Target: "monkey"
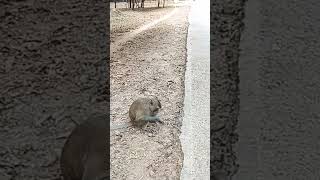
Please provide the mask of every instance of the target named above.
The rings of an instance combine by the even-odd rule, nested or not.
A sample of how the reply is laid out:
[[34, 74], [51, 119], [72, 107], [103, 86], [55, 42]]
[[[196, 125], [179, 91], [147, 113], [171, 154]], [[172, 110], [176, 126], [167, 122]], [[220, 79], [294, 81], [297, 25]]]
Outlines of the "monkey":
[[140, 127], [144, 125], [149, 122], [158, 122], [162, 123], [162, 122], [159, 117], [156, 116], [161, 108], [161, 104], [157, 97], [153, 97], [151, 98], [140, 98], [133, 102], [129, 109], [129, 116], [133, 125]]
[[60, 163], [61, 173], [64, 179], [65, 180], [101, 180], [108, 177], [107, 172], [108, 169], [106, 159], [107, 159], [106, 154], [107, 149], [106, 149], [108, 134], [107, 135], [108, 129], [106, 115], [93, 115], [85, 121], [79, 125], [74, 128], [74, 129], [68, 137], [63, 147], [61, 154]]
[[111, 125], [110, 126], [110, 130], [112, 131], [113, 130], [117, 130], [127, 128], [133, 126], [131, 122], [126, 122], [122, 124], [113, 125], [115, 124]]
[[[76, 126], [69, 136], [68, 136], [61, 153], [60, 163], [61, 173], [64, 179], [65, 180], [99, 180], [107, 177], [106, 172], [107, 163], [104, 161], [108, 158], [105, 157], [107, 149], [106, 149], [108, 134], [108, 129], [106, 115], [100, 115], [92, 115], [82, 123]], [[140, 127], [149, 122], [157, 122], [164, 123], [156, 115], [161, 108], [161, 104], [157, 97], [150, 98], [140, 98], [133, 102], [129, 110], [129, 117], [133, 126]], [[128, 127], [128, 124], [124, 124], [117, 127]], [[111, 130], [116, 128], [111, 126]]]
[[134, 101], [131, 105], [129, 109], [129, 113], [130, 123], [126, 123], [119, 125], [115, 125], [110, 127], [111, 130], [126, 128], [127, 127], [132, 126], [140, 128], [142, 127], [149, 122], [151, 123], [160, 122], [158, 123], [163, 123], [160, 119], [160, 118], [156, 116], [161, 108], [161, 104], [158, 98], [154, 96], [150, 98], [140, 98]]

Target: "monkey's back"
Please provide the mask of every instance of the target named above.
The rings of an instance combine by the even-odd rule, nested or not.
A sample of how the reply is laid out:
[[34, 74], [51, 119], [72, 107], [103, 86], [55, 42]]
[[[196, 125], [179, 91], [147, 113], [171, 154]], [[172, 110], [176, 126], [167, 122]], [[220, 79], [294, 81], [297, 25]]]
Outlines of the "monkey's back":
[[60, 162], [61, 170], [64, 180], [81, 180], [84, 175], [85, 168], [88, 158], [93, 157], [101, 157], [101, 159], [94, 163], [95, 171], [102, 171], [106, 168], [103, 163], [105, 158], [107, 137], [107, 125], [106, 116], [99, 115], [90, 118], [76, 127], [71, 133], [67, 139], [64, 145], [61, 156]]
[[137, 124], [139, 120], [138, 117], [141, 116], [147, 115], [151, 115], [150, 112], [150, 99], [148, 98], [140, 98], [136, 100], [132, 103], [132, 104], [129, 109], [129, 116], [132, 122], [132, 123]]

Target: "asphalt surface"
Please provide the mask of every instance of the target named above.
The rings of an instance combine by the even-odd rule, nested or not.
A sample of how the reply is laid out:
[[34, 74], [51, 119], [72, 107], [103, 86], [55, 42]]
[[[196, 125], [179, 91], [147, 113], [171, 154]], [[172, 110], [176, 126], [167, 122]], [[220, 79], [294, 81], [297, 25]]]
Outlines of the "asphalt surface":
[[209, 1], [196, 1], [192, 7], [189, 16], [189, 25], [187, 47], [187, 63], [185, 81], [184, 119], [183, 117], [182, 133], [180, 137], [184, 156], [183, 166], [181, 174], [181, 180], [189, 180], [193, 179], [210, 180], [210, 30], [209, 17], [210, 10]]
[[239, 180], [320, 180], [319, 132], [320, 104], [319, 96], [320, 88], [320, 50], [320, 39], [319, 35], [320, 25], [320, 1], [316, 0], [295, 1], [297, 0], [271, 1], [257, 0], [255, 1], [247, 1], [245, 15], [245, 28], [240, 46], [242, 52], [239, 60], [240, 90], [240, 113], [237, 131], [239, 135], [239, 140], [236, 148], [239, 167], [238, 173], [232, 179]]

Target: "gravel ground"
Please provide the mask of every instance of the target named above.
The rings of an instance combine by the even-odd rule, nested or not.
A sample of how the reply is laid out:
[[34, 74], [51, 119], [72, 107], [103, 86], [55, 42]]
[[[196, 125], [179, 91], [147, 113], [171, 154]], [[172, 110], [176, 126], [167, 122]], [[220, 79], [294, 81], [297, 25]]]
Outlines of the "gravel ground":
[[[183, 156], [179, 139], [182, 117], [182, 113], [184, 93], [184, 77], [186, 58], [186, 44], [188, 23], [187, 18], [189, 7], [179, 7], [174, 15], [147, 30], [142, 32], [133, 39], [124, 44], [122, 48], [111, 55], [111, 120], [113, 124], [118, 124], [129, 121], [127, 113], [130, 105], [136, 98], [149, 95], [155, 95], [159, 97], [163, 107], [159, 115], [164, 122], [164, 125], [151, 125], [140, 130], [130, 127], [123, 132], [115, 131], [111, 132], [111, 175], [112, 179], [125, 179], [129, 180], [144, 179], [179, 179], [182, 164]], [[158, 13], [161, 17], [168, 12], [169, 8], [151, 10], [148, 14], [153, 14]], [[132, 22], [138, 19], [136, 18], [127, 19], [138, 27], [143, 21]], [[118, 37], [122, 34], [118, 31], [112, 31], [114, 37]]]
[[141, 26], [141, 25], [146, 24], [161, 17], [165, 14], [173, 10], [173, 6], [169, 4], [164, 7], [166, 8], [157, 8], [152, 4], [149, 3], [145, 4], [145, 8], [141, 8], [133, 10], [125, 8], [125, 3], [119, 3], [116, 5], [120, 8], [113, 8], [113, 3], [111, 3], [111, 8], [112, 6], [111, 13], [110, 21], [111, 25], [110, 32], [111, 32], [110, 37], [111, 42], [115, 41], [117, 37], [121, 36], [124, 34], [136, 29]]
[[[211, 92], [210, 96], [211, 100], [210, 104], [211, 108], [211, 160], [211, 170], [213, 173], [221, 171], [231, 175], [237, 172], [238, 167], [236, 159], [234, 146], [238, 140], [238, 134], [235, 132], [238, 120], [239, 106], [239, 87], [238, 89], [239, 78], [238, 74], [239, 70], [238, 66], [240, 37], [243, 27], [244, 10], [245, 0], [231, 0], [227, 1], [223, 0], [218, 0], [216, 1], [211, 1], [211, 67]], [[224, 128], [218, 131], [212, 131], [216, 127], [220, 127], [224, 125]]]

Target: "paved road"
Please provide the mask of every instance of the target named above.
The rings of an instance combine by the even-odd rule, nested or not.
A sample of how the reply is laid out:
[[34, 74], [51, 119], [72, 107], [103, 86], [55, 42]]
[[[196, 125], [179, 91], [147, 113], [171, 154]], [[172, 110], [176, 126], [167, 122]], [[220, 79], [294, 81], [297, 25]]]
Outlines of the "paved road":
[[185, 90], [184, 113], [181, 140], [184, 157], [183, 168], [181, 174], [181, 180], [191, 180], [195, 179], [200, 180], [210, 180], [210, 42], [210, 29], [209, 16], [210, 18], [209, 0], [205, 1], [196, 1], [192, 7], [189, 16], [189, 24], [187, 51], [188, 55], [187, 61], [187, 66], [185, 80]]
[[320, 87], [320, 48], [320, 0], [310, 0], [301, 1], [293, 0], [274, 1], [256, 0], [247, 1], [245, 24], [246, 28], [242, 37], [241, 47], [242, 51], [240, 58], [240, 114], [238, 126], [239, 140], [237, 148], [237, 155], [240, 166], [239, 173], [232, 179], [239, 180], [320, 180], [320, 175], [320, 145], [319, 141], [320, 135], [320, 101], [319, 97]]

